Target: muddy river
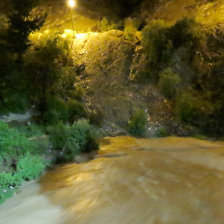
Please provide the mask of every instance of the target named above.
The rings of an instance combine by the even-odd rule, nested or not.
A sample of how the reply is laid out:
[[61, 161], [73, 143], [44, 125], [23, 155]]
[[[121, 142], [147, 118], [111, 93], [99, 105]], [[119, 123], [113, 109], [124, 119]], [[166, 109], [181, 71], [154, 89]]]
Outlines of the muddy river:
[[80, 164], [67, 164], [54, 169], [45, 174], [39, 182], [30, 182], [25, 184], [19, 193], [0, 206], [0, 224], [182, 224], [224, 224], [224, 142], [215, 142], [205, 141], [189, 138], [181, 138], [173, 137], [157, 139], [137, 139], [129, 137], [117, 137], [115, 138], [105, 138], [103, 142], [99, 153], [94, 160]]

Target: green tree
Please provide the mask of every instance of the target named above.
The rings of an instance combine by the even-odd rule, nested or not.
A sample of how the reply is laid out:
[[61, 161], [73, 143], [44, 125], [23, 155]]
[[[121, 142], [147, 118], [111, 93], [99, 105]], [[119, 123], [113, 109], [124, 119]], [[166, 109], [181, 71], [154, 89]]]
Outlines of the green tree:
[[13, 8], [13, 13], [8, 16], [9, 25], [7, 38], [8, 46], [8, 50], [12, 53], [16, 53], [17, 55], [17, 59], [20, 61], [23, 54], [28, 48], [30, 45], [28, 38], [30, 33], [40, 28], [43, 24], [45, 20], [45, 17], [39, 17], [33, 18], [31, 15], [31, 10], [38, 4], [39, 0], [22, 0], [24, 1], [16, 0], [12, 0]]
[[22, 0], [24, 1], [16, 0], [12, 0], [11, 3], [12, 9], [6, 16], [8, 24], [5, 29], [0, 31], [0, 80], [1, 78], [0, 87], [0, 107], [3, 108], [7, 107], [10, 103], [9, 96], [17, 94], [22, 89], [23, 79], [22, 75], [23, 61], [22, 59], [24, 54], [30, 45], [28, 38], [29, 34], [37, 29], [39, 29], [43, 23], [46, 17], [40, 17], [32, 18], [31, 13], [32, 9], [38, 4], [38, 0]]

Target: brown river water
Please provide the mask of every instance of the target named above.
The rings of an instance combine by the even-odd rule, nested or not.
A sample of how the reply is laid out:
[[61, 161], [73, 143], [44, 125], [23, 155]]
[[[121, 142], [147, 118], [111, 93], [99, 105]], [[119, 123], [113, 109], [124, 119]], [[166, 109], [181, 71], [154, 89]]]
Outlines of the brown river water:
[[30, 182], [23, 186], [20, 193], [6, 201], [0, 208], [0, 224], [183, 224], [224, 224], [224, 142], [211, 142], [188, 138], [181, 138], [173, 137], [157, 139], [137, 139], [129, 137], [117, 137], [115, 138], [105, 138], [98, 156], [89, 162], [80, 164], [69, 164], [61, 166], [45, 174], [38, 183]]

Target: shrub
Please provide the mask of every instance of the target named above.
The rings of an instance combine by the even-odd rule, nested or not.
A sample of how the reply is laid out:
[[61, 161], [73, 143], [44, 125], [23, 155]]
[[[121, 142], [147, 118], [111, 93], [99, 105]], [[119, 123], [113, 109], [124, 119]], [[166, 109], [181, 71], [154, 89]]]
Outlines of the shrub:
[[195, 120], [197, 117], [196, 104], [197, 106], [197, 100], [191, 93], [187, 92], [186, 92], [182, 94], [177, 98], [176, 105], [176, 113], [178, 117], [181, 121], [187, 122], [191, 122]]
[[141, 137], [145, 135], [147, 124], [147, 115], [143, 110], [139, 110], [141, 111], [136, 112], [131, 118], [128, 124], [128, 130], [130, 134], [139, 137]]
[[21, 177], [17, 174], [13, 173], [8, 173], [4, 172], [0, 174], [0, 186], [4, 188], [9, 188], [11, 186], [15, 187], [16, 186], [20, 186], [23, 181], [23, 178]]
[[157, 130], [155, 135], [157, 136], [155, 137], [166, 137], [170, 135], [168, 129], [166, 127], [162, 127]]
[[90, 123], [98, 127], [100, 127], [102, 124], [104, 119], [104, 115], [102, 111], [98, 108], [97, 108], [93, 110], [88, 114], [88, 117], [90, 121]]
[[32, 144], [24, 134], [13, 128], [9, 128], [8, 124], [5, 123], [0, 121], [0, 156], [3, 156], [3, 154], [9, 154], [14, 156], [15, 157], [22, 155], [28, 151], [32, 151]]
[[1, 114], [8, 114], [9, 112], [16, 113], [23, 113], [29, 106], [29, 102], [28, 98], [25, 93], [16, 92], [11, 89], [10, 90], [6, 90], [2, 92], [2, 101], [0, 101], [0, 110]]
[[50, 139], [51, 142], [54, 150], [60, 150], [62, 154], [62, 161], [72, 161], [77, 154], [84, 152], [89, 152], [92, 150], [97, 150], [99, 145], [98, 146], [97, 135], [96, 130], [91, 126], [87, 120], [80, 120], [76, 122], [71, 126], [60, 123], [56, 126], [49, 129]]
[[39, 46], [38, 45], [28, 51], [26, 55], [26, 63], [25, 67], [26, 79], [27, 84], [30, 88], [29, 87], [30, 98], [34, 104], [36, 104], [41, 114], [46, 110], [47, 102], [47, 98], [52, 98], [58, 96], [63, 98], [67, 98], [70, 90], [75, 90], [74, 85], [76, 74], [74, 70], [67, 62], [69, 56], [67, 53], [66, 49], [62, 47], [59, 43], [60, 38], [55, 37], [55, 39], [50, 39]]
[[100, 32], [103, 32], [115, 29], [117, 28], [117, 25], [115, 23], [111, 22], [105, 17], [103, 17], [103, 19], [99, 22], [99, 26], [98, 24], [100, 30], [102, 31]]
[[48, 124], [52, 124], [56, 123], [60, 121], [68, 121], [68, 116], [67, 105], [65, 101], [60, 98], [56, 97], [48, 97], [46, 105], [46, 109], [43, 112], [43, 116], [42, 118], [44, 122]]
[[[0, 121], [0, 187], [0, 204], [7, 198], [12, 196], [14, 189], [11, 187], [17, 187], [21, 185], [24, 180], [30, 180], [38, 177], [42, 173], [45, 168], [47, 164], [41, 157], [37, 155], [39, 148], [37, 148], [35, 143], [29, 140], [27, 132], [20, 128], [18, 130], [14, 128], [10, 128], [6, 123]], [[38, 133], [35, 130], [34, 135]]]
[[47, 131], [50, 137], [49, 138], [50, 141], [54, 150], [63, 151], [64, 147], [65, 147], [68, 135], [68, 130], [70, 127], [69, 125], [65, 125], [61, 122], [58, 123], [58, 124], [51, 127], [49, 127]]
[[[149, 63], [151, 70], [150, 72], [149, 70], [149, 75], [152, 73], [157, 73], [162, 63], [166, 63], [169, 58], [169, 54], [172, 48], [172, 42], [168, 39], [167, 34], [167, 28], [168, 30], [166, 23], [162, 20], [154, 20], [147, 26], [143, 29], [142, 34], [142, 42], [143, 48], [146, 54], [148, 55], [149, 59]], [[157, 79], [156, 74], [154, 74], [154, 78]]]
[[35, 179], [40, 176], [40, 175], [44, 170], [46, 168], [47, 162], [42, 159], [41, 157], [36, 155], [32, 155], [28, 153], [20, 158], [17, 164], [17, 175], [18, 175], [25, 180], [30, 180]]
[[38, 125], [34, 124], [28, 124], [30, 125], [26, 124], [28, 125], [20, 125], [15, 127], [17, 130], [28, 138], [34, 138], [32, 137], [42, 136], [43, 134], [42, 127]]
[[127, 40], [132, 41], [136, 38], [135, 37], [137, 30], [137, 25], [138, 27], [137, 21], [133, 19], [130, 17], [125, 20], [124, 35], [125, 36]]
[[43, 121], [48, 124], [54, 124], [59, 122], [60, 121], [74, 123], [74, 121], [78, 119], [86, 116], [85, 110], [82, 104], [79, 102], [75, 100], [70, 99], [67, 101], [63, 100], [60, 98], [53, 97], [55, 98], [50, 97], [47, 101], [47, 106], [46, 111], [43, 112]]
[[86, 113], [84, 108], [82, 104], [82, 103], [79, 102], [75, 100], [70, 99], [70, 101], [69, 99], [67, 103], [68, 113], [68, 121], [71, 123], [75, 123], [73, 122], [79, 118], [83, 118], [86, 117]]
[[179, 119], [182, 121], [190, 123], [200, 128], [207, 123], [207, 124], [211, 121], [209, 118], [212, 113], [213, 109], [211, 104], [201, 96], [197, 95], [197, 94], [190, 91], [186, 91], [181, 94], [177, 99], [175, 107], [176, 113]]
[[192, 18], [190, 18], [186, 17], [176, 22], [174, 25], [170, 27], [168, 34], [169, 37], [172, 41], [174, 49], [175, 48], [177, 48], [185, 44], [191, 45], [192, 44], [196, 44], [198, 40], [204, 39], [202, 35], [203, 33], [199, 24]]
[[158, 86], [161, 91], [164, 95], [166, 97], [172, 99], [176, 97], [177, 91], [179, 86], [181, 82], [181, 80], [178, 74], [174, 73], [170, 68], [167, 68], [160, 73], [159, 78]]
[[195, 49], [200, 45], [200, 42], [204, 40], [203, 32], [200, 25], [196, 23], [193, 19], [189, 18], [185, 18], [178, 21], [172, 26], [168, 26], [163, 20], [155, 20], [153, 21], [143, 29], [142, 36], [142, 42], [143, 48], [148, 57], [148, 62], [150, 69], [148, 73], [149, 78], [153, 78], [154, 80], [158, 80], [158, 75], [161, 70], [170, 65], [173, 55], [180, 47], [184, 47], [187, 49], [189, 61], [193, 59], [192, 58], [196, 53]]

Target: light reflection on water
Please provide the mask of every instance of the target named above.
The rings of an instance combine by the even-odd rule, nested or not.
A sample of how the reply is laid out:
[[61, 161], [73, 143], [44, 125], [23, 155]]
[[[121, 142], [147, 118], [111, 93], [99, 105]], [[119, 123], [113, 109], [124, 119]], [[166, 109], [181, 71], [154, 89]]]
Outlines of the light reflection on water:
[[[43, 196], [48, 200], [48, 204], [44, 209], [49, 211], [56, 207], [61, 209], [55, 214], [60, 214], [61, 220], [66, 220], [57, 223], [76, 224], [143, 224], [147, 223], [152, 224], [175, 224], [179, 223], [194, 224], [224, 224], [224, 214], [222, 210], [224, 206], [224, 143], [203, 141], [189, 138], [179, 138], [173, 137], [161, 139], [137, 139], [129, 137], [117, 137], [115, 138], [106, 138], [96, 159], [87, 163], [79, 164], [71, 164], [65, 165], [47, 173], [41, 180], [40, 185], [41, 189], [39, 195]], [[18, 224], [26, 224], [19, 221], [18, 217], [25, 216], [30, 217], [30, 223], [32, 223], [32, 214], [27, 214], [23, 205], [23, 210], [17, 209], [12, 216], [10, 220], [16, 219]], [[9, 209], [12, 201], [20, 200], [21, 204], [25, 200], [30, 198], [33, 200], [29, 206], [35, 208], [35, 202], [28, 193], [23, 199], [12, 198], [6, 203]], [[54, 215], [50, 215], [48, 221], [49, 224], [55, 224]], [[4, 223], [11, 224], [15, 224], [9, 220], [5, 217]], [[4, 213], [4, 204], [1, 209]], [[43, 224], [40, 220], [38, 224]], [[30, 188], [34, 187], [30, 184]]]

